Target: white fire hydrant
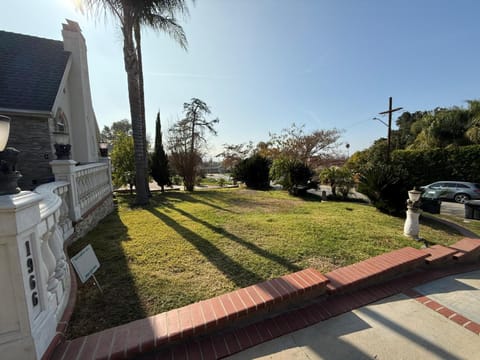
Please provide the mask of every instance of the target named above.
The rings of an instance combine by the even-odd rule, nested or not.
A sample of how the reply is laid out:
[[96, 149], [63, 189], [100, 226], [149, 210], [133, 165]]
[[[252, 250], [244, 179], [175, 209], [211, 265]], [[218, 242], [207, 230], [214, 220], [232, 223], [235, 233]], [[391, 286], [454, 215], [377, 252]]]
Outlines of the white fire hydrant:
[[406, 220], [404, 226], [404, 235], [412, 238], [418, 241], [420, 240], [419, 235], [419, 217], [421, 213], [420, 204], [420, 200], [421, 192], [415, 189], [408, 191], [409, 198], [407, 201], [407, 205]]

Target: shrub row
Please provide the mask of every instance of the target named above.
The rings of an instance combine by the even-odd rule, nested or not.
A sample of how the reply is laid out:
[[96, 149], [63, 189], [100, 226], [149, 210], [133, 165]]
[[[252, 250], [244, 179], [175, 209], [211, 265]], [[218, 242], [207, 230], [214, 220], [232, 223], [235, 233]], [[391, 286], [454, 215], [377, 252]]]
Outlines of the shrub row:
[[480, 182], [480, 145], [470, 145], [472, 146], [442, 148], [426, 150], [398, 150], [393, 152], [392, 157], [392, 164], [396, 167], [403, 168], [408, 175], [408, 184], [414, 186], [420, 186], [441, 180]]

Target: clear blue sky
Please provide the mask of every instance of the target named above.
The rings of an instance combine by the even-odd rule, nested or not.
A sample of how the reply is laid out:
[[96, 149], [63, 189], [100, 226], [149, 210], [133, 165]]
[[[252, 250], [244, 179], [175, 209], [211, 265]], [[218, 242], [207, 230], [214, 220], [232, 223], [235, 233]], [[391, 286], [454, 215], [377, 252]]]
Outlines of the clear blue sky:
[[[189, 51], [185, 52], [166, 36], [148, 31], [144, 32], [144, 70], [146, 90], [147, 132], [153, 135], [156, 111], [160, 108], [164, 134], [169, 125], [182, 116], [182, 104], [194, 96], [202, 99], [212, 108], [212, 117], [219, 117], [218, 137], [211, 139], [213, 153], [221, 149], [221, 144], [268, 140], [268, 132], [279, 132], [293, 123], [306, 125], [307, 130], [336, 128], [345, 130], [340, 141], [351, 143], [350, 152], [368, 147], [375, 139], [386, 135], [386, 126], [371, 119], [388, 108], [388, 97], [393, 96], [394, 107], [401, 106], [407, 111], [428, 110], [440, 106], [464, 105], [464, 100], [480, 98], [480, 0], [429, 0], [407, 1], [363, 0], [197, 0], [195, 6], [190, 6], [191, 17], [181, 21], [189, 40]], [[123, 65], [122, 40], [118, 25], [112, 20], [95, 20], [74, 10], [71, 0], [15, 0], [0, 4], [0, 28], [3, 30], [61, 40], [61, 23], [68, 18], [79, 22], [87, 42], [90, 77], [94, 107], [100, 128], [118, 120], [129, 117], [126, 77]]]

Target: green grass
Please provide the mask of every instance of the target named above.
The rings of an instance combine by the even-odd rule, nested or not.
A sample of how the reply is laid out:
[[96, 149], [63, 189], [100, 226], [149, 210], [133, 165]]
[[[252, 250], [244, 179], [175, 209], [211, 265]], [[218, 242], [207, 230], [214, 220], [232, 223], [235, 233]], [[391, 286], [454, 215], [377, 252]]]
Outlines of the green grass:
[[[403, 235], [403, 220], [381, 214], [373, 207], [360, 203], [320, 202], [318, 197], [295, 198], [282, 191], [261, 192], [242, 189], [218, 189], [191, 193], [179, 192], [155, 193], [149, 206], [144, 209], [130, 207], [133, 198], [128, 195], [118, 195], [118, 209], [102, 221], [92, 232], [69, 248], [69, 256], [73, 255], [88, 244], [92, 245], [101, 264], [96, 276], [105, 293], [100, 294], [91, 280], [85, 284], [80, 284], [76, 307], [70, 324], [69, 337], [76, 337], [165, 311], [308, 267], [313, 267], [323, 272], [405, 246], [421, 246]], [[421, 236], [434, 243], [450, 244], [459, 239], [460, 235], [446, 228], [433, 223], [421, 226]]]
[[200, 182], [200, 185], [206, 186], [209, 185], [218, 186], [218, 182], [217, 179], [210, 177], [204, 177], [206, 178], [202, 178]]

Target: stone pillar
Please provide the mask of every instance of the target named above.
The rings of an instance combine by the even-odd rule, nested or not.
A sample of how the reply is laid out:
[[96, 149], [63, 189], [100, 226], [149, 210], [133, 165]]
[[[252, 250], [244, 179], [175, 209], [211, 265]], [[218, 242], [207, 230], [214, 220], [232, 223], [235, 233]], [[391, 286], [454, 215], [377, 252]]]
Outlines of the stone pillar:
[[40, 359], [54, 337], [56, 329], [56, 322], [54, 313], [48, 303], [47, 279], [42, 271], [43, 260], [38, 232], [38, 225], [41, 221], [39, 204], [41, 196], [32, 192], [22, 192], [18, 194], [0, 196], [0, 326], [0, 356], [2, 360], [13, 359]]
[[409, 209], [407, 211], [407, 215], [406, 220], [404, 226], [404, 235], [408, 236], [416, 240], [420, 239], [419, 238], [419, 218], [420, 214], [419, 210]]
[[81, 216], [81, 211], [78, 196], [77, 186], [75, 178], [75, 170], [76, 162], [72, 160], [55, 160], [50, 163], [56, 181], [65, 181], [70, 184], [70, 188], [67, 194], [68, 198], [69, 212], [69, 216], [72, 221], [76, 221], [80, 220]]

